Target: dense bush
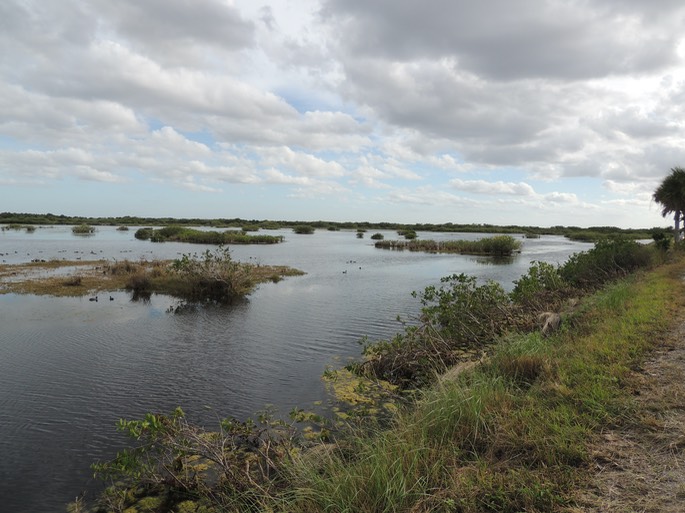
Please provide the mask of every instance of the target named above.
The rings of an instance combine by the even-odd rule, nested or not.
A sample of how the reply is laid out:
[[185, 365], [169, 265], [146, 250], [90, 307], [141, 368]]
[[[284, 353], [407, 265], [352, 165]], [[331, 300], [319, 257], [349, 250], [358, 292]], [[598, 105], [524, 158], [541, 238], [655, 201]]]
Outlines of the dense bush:
[[652, 263], [653, 255], [649, 248], [632, 240], [620, 238], [599, 240], [593, 248], [585, 252], [573, 254], [569, 259], [560, 269], [560, 276], [572, 286], [583, 288], [597, 288], [607, 281], [621, 277], [641, 268], [649, 267]]
[[151, 237], [153, 232], [153, 228], [147, 227], [149, 228], [141, 228], [136, 231], [134, 235], [135, 238], [141, 240], [149, 240]]
[[402, 236], [407, 240], [413, 240], [417, 238], [418, 236], [415, 230], [411, 229], [401, 229], [403, 230], [398, 230], [398, 235]]
[[203, 244], [214, 244], [218, 245], [227, 244], [275, 244], [283, 241], [283, 236], [261, 235], [249, 235], [241, 231], [230, 230], [222, 232], [203, 230], [199, 230], [181, 226], [176, 226], [172, 225], [160, 229], [142, 228], [136, 232], [135, 237], [142, 240], [150, 240], [153, 242], [165, 242], [170, 241]]
[[515, 286], [510, 295], [511, 299], [518, 304], [535, 306], [550, 302], [554, 303], [551, 296], [555, 294], [568, 289], [568, 285], [561, 275], [558, 267], [545, 262], [535, 261], [531, 265], [527, 273], [514, 282]]
[[293, 227], [293, 232], [297, 234], [312, 234], [315, 232], [315, 228], [309, 225], [297, 225]]
[[466, 240], [450, 240], [446, 241], [424, 240], [411, 240], [407, 241], [387, 240], [380, 240], [375, 243], [376, 248], [384, 249], [418, 251], [441, 253], [448, 253], [501, 256], [509, 256], [521, 249], [521, 242], [508, 235], [501, 235], [472, 241]]
[[[476, 278], [461, 274], [443, 278], [439, 287], [429, 286], [421, 293], [413, 293], [421, 299], [422, 307], [418, 325], [409, 326], [390, 340], [376, 342], [365, 347], [365, 361], [351, 366], [352, 370], [364, 375], [385, 380], [404, 388], [420, 387], [434, 379], [436, 373], [480, 351], [508, 331], [526, 331], [534, 328], [541, 309], [556, 309], [564, 299], [582, 294], [584, 290], [596, 288], [607, 281], [651, 265], [653, 250], [631, 240], [617, 239], [606, 239], [596, 243], [594, 249], [573, 255], [562, 267], [542, 262], [533, 262], [528, 272], [515, 282], [515, 287], [508, 295], [499, 284], [492, 282], [478, 285]], [[420, 243], [408, 241], [407, 245]]]
[[94, 233], [95, 232], [95, 228], [87, 224], [80, 224], [82, 225], [73, 226], [72, 229], [72, 233], [78, 235], [90, 235]]
[[[172, 511], [163, 507], [165, 501], [192, 504], [190, 511], [235, 511], [230, 505], [235, 501], [242, 505], [241, 511], [250, 504], [257, 505], [267, 491], [273, 492], [278, 483], [278, 473], [295, 450], [293, 429], [284, 422], [272, 420], [267, 414], [261, 415], [258, 423], [253, 421], [241, 422], [234, 419], [221, 419], [218, 431], [210, 432], [188, 422], [180, 407], [170, 415], [148, 413], [142, 420], [119, 420], [116, 428], [138, 442], [136, 447], [119, 451], [113, 460], [103, 463], [96, 463], [92, 467], [96, 476], [116, 484], [102, 495], [99, 502], [101, 511]], [[116, 488], [126, 484], [133, 486], [148, 496], [138, 497], [134, 494], [116, 494]], [[211, 504], [198, 506], [194, 501], [212, 499]]]

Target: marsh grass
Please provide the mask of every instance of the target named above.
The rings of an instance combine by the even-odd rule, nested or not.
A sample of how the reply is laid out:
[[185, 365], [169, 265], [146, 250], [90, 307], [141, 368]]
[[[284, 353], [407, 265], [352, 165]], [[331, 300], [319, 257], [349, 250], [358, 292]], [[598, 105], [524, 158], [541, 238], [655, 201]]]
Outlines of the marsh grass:
[[159, 229], [147, 228], [141, 228], [135, 232], [135, 237], [140, 240], [150, 240], [153, 242], [182, 242], [200, 244], [214, 244], [218, 245], [231, 244], [275, 244], [283, 241], [283, 236], [263, 235], [248, 235], [245, 231], [229, 230], [218, 232], [220, 231], [199, 230], [183, 226], [171, 225]]
[[75, 235], [85, 235], [85, 236], [94, 234], [96, 229], [92, 226], [87, 224], [81, 224], [72, 227], [72, 233]]
[[[381, 249], [417, 251], [435, 253], [448, 253], [478, 255], [509, 256], [521, 249], [521, 243], [513, 237], [508, 235], [500, 235], [502, 236], [489, 237], [474, 241], [462, 240], [443, 241], [425, 240], [411, 240], [407, 241], [387, 240], [380, 240], [375, 243], [375, 247]], [[404, 233], [405, 238], [410, 238]]]

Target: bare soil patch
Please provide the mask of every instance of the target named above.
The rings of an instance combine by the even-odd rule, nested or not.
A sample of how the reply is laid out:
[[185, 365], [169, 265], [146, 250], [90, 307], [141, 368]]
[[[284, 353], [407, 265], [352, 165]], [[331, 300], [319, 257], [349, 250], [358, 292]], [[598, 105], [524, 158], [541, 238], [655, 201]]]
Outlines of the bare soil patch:
[[574, 511], [597, 512], [613, 512], [678, 513], [685, 512], [685, 314], [682, 314], [669, 334], [630, 379], [629, 386], [635, 397], [637, 412], [629, 414], [620, 427], [602, 433], [593, 450], [593, 462], [595, 474], [590, 489], [583, 491], [578, 499], [579, 508]]

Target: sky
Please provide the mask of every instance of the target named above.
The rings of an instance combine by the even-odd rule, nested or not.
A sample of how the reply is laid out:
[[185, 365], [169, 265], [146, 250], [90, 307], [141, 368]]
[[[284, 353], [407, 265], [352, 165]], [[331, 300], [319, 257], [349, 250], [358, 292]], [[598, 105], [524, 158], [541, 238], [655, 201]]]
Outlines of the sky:
[[685, 165], [685, 6], [681, 0], [302, 0], [3, 0], [0, 4], [0, 211], [93, 216], [134, 216], [395, 222], [400, 223], [484, 223], [501, 225], [654, 227], [670, 225], [650, 196], [672, 167]]

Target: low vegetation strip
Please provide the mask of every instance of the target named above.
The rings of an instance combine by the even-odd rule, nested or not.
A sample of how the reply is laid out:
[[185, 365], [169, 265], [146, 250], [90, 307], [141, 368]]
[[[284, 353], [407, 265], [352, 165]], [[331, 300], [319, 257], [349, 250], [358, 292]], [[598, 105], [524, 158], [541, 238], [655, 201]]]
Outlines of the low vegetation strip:
[[534, 226], [448, 223], [436, 224], [419, 223], [413, 224], [406, 224], [383, 222], [340, 222], [324, 221], [304, 222], [300, 221], [248, 220], [237, 218], [228, 219], [224, 218], [207, 219], [199, 218], [157, 218], [128, 216], [118, 217], [89, 217], [42, 214], [0, 212], [0, 224], [63, 225], [73, 225], [85, 223], [97, 226], [105, 225], [116, 226], [122, 225], [135, 226], [164, 226], [173, 225], [222, 227], [275, 229], [290, 228], [304, 224], [309, 225], [316, 229], [379, 230], [377, 229], [414, 232], [418, 231], [429, 232], [458, 232], [499, 234], [558, 235], [580, 234], [587, 231], [593, 234], [590, 238], [586, 236], [586, 240], [593, 240], [620, 235], [634, 239], [650, 239], [655, 232], [662, 232], [664, 228], [640, 229], [625, 229], [609, 226], [602, 226], [583, 228], [572, 226], [553, 226], [544, 228]]
[[395, 240], [379, 240], [374, 243], [375, 247], [381, 249], [417, 251], [436, 253], [449, 253], [477, 255], [510, 256], [515, 252], [520, 251], [521, 243], [511, 236], [505, 235], [485, 238], [473, 241], [463, 240], [438, 241], [432, 240], [407, 240], [403, 241]]
[[140, 240], [150, 240], [153, 242], [182, 242], [202, 244], [214, 244], [218, 245], [227, 244], [275, 244], [283, 241], [283, 236], [263, 235], [249, 235], [243, 231], [229, 230], [220, 232], [200, 230], [181, 226], [168, 226], [159, 229], [147, 228], [138, 229], [135, 234], [135, 237]]
[[0, 265], [0, 293], [23, 293], [59, 296], [82, 296], [105, 291], [128, 290], [136, 297], [144, 297], [154, 293], [165, 294], [193, 302], [211, 301], [226, 302], [245, 295], [252, 291], [257, 284], [270, 281], [276, 282], [287, 276], [303, 275], [301, 271], [285, 266], [272, 266], [243, 263], [232, 260], [228, 249], [220, 247], [213, 251], [207, 251], [201, 254], [187, 254], [176, 260], [131, 261], [127, 260], [116, 262], [101, 260], [92, 262], [55, 260], [12, 265]]
[[[295, 420], [322, 423], [321, 443], [308, 448], [287, 424], [263, 418], [258, 422], [223, 421], [218, 433], [201, 433], [178, 412], [170, 416], [149, 414], [143, 421], [122, 421], [119, 425], [139, 442], [135, 449], [121, 452], [113, 462], [96, 465], [98, 473], [115, 483], [103, 497], [100, 511], [107, 511], [115, 500], [121, 509], [145, 503], [150, 511], [260, 511], [304, 513], [331, 511], [393, 512], [550, 512], [573, 508], [573, 491], [589, 482], [590, 445], [600, 430], [623, 421], [633, 409], [633, 397], [624, 387], [628, 375], [665, 332], [685, 291], [682, 279], [685, 263], [679, 255], [675, 262], [647, 271], [665, 254], [629, 241], [616, 240], [600, 243], [584, 257], [573, 258], [567, 268], [536, 263], [508, 295], [495, 284], [478, 285], [473, 278], [462, 275], [445, 278], [441, 287], [429, 287], [420, 295], [424, 305], [418, 325], [410, 326], [393, 340], [368, 346], [366, 362], [353, 368], [369, 377], [354, 392], [363, 395], [380, 378], [397, 384], [373, 389], [390, 391], [378, 401], [397, 400], [392, 418], [377, 422], [366, 403], [340, 427], [296, 411]], [[558, 309], [566, 304], [560, 330], [544, 335], [533, 328], [530, 319], [544, 308]], [[461, 359], [462, 363], [438, 380], [439, 374]], [[465, 353], [479, 356], [477, 362], [462, 362]]]

